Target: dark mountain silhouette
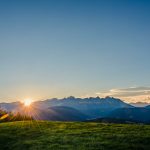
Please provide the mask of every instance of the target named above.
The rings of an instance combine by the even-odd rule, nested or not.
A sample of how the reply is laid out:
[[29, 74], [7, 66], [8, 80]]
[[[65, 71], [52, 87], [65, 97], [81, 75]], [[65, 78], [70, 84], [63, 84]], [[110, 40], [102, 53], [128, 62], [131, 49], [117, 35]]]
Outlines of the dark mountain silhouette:
[[107, 116], [108, 118], [121, 119], [128, 120], [132, 120], [138, 122], [149, 123], [150, 121], [150, 109], [146, 108], [121, 108], [117, 109], [113, 111], [108, 115]]
[[37, 120], [43, 120], [60, 121], [83, 121], [89, 118], [88, 117], [88, 116], [73, 108], [61, 106], [54, 106], [56, 107], [51, 107], [47, 109], [43, 110], [45, 109], [41, 109], [34, 107], [32, 107], [28, 108], [24, 107], [21, 109], [19, 111], [20, 114], [30, 116], [34, 119]]
[[150, 109], [150, 105], [146, 106], [145, 107], [145, 108]]
[[127, 124], [131, 123], [129, 124], [138, 123], [140, 122], [130, 119], [125, 119], [111, 118], [106, 117], [104, 118], [98, 118], [84, 121], [87, 122], [95, 122], [108, 123], [116, 123]]
[[129, 104], [135, 107], [144, 107], [149, 105], [149, 103], [141, 102], [137, 102], [135, 103], [131, 103]]
[[50, 114], [54, 113], [52, 114], [54, 114], [53, 119], [55, 120], [57, 118], [61, 121], [82, 121], [88, 119], [88, 116], [82, 113], [76, 109], [70, 107], [62, 106], [54, 106], [56, 107], [51, 107], [48, 109], [51, 113]]

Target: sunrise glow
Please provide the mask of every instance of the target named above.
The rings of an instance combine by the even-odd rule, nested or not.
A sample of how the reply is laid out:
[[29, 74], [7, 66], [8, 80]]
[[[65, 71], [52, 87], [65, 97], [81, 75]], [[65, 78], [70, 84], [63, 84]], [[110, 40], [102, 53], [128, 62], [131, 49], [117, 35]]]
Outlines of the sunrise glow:
[[25, 99], [23, 102], [26, 107], [30, 106], [32, 103], [32, 99], [28, 98], [29, 99]]

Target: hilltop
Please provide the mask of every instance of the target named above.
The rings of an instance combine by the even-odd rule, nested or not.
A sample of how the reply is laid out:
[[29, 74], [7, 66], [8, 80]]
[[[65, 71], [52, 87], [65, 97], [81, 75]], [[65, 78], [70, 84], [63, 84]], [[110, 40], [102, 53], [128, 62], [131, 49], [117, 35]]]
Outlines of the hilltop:
[[40, 149], [47, 150], [70, 150], [68, 149], [77, 150], [97, 150], [101, 149], [110, 150], [110, 149], [115, 150], [120, 150], [124, 149], [133, 150], [150, 150], [150, 141], [149, 143], [150, 135], [150, 126], [146, 125], [139, 125], [117, 124], [91, 123], [69, 122], [58, 122], [36, 121], [27, 121], [25, 122], [17, 122], [1, 123], [0, 126], [1, 131], [0, 138], [0, 149], [3, 150], [42, 150]]

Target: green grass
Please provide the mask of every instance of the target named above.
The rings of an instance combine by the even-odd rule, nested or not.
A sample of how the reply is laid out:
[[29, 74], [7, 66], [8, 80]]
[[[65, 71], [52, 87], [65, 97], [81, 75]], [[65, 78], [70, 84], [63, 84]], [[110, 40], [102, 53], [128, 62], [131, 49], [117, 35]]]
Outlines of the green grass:
[[122, 149], [128, 150], [132, 149], [133, 150], [150, 150], [150, 126], [146, 125], [140, 125], [114, 124], [92, 123], [81, 123], [75, 122], [77, 123], [69, 122], [46, 122], [42, 121], [38, 122], [34, 121], [34, 122], [27, 121], [25, 122], [18, 122], [0, 123], [0, 150], [99, 150], [97, 149], [104, 150], [124, 150]]

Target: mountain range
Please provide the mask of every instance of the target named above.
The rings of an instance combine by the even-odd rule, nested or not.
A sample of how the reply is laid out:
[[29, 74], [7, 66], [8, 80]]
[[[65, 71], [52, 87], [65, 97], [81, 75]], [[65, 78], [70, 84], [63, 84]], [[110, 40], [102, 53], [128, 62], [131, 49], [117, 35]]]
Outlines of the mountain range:
[[131, 122], [148, 123], [150, 122], [150, 106], [142, 107], [139, 108], [132, 105], [126, 103], [119, 99], [111, 97], [102, 98], [98, 97], [80, 98], [76, 98], [72, 96], [69, 97], [61, 99], [54, 98], [41, 101], [37, 101], [33, 103], [32, 104], [30, 109], [25, 108], [22, 103], [18, 102], [8, 103], [0, 103], [0, 109], [2, 109], [16, 113], [17, 112], [19, 112], [23, 114], [30, 115], [35, 119], [38, 120], [43, 120], [64, 121], [87, 121], [85, 120], [95, 121], [122, 122], [127, 121]]

